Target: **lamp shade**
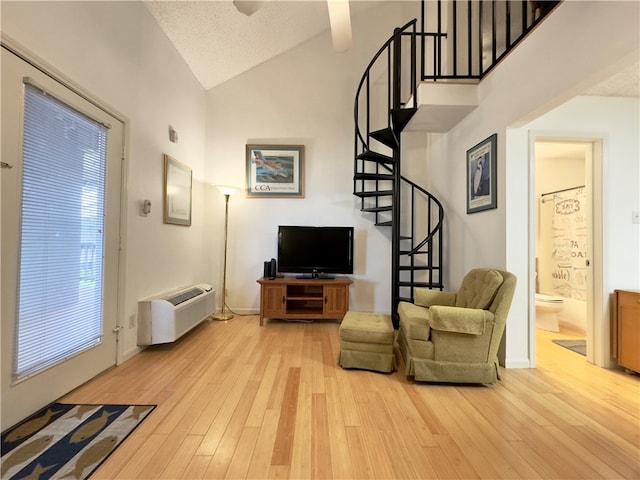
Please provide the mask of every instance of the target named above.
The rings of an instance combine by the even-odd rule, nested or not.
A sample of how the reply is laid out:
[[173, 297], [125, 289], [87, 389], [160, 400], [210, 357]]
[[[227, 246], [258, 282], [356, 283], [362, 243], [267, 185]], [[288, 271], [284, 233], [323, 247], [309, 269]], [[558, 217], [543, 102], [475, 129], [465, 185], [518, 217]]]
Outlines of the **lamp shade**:
[[233, 186], [227, 185], [215, 185], [215, 187], [219, 190], [221, 194], [226, 195], [233, 195], [237, 190], [238, 192], [238, 188]]

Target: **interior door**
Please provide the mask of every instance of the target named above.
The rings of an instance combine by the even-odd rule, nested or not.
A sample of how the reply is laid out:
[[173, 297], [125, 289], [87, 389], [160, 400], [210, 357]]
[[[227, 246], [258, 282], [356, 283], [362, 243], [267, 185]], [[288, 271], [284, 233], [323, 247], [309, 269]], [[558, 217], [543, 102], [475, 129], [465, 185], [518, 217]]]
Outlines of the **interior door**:
[[[123, 124], [101, 108], [71, 90], [3, 46], [1, 87], [2, 99], [1, 149], [3, 166], [1, 173], [1, 313], [2, 425], [7, 428], [108, 368], [116, 363], [120, 207], [123, 140]], [[78, 230], [70, 236], [77, 241], [78, 255], [76, 272], [66, 269], [59, 274], [60, 281], [42, 282], [46, 305], [55, 304], [55, 298], [71, 288], [75, 293], [68, 298], [81, 297], [89, 284], [95, 290], [90, 293], [97, 299], [95, 337], [92, 343], [27, 374], [18, 374], [17, 347], [18, 337], [22, 327], [18, 327], [19, 317], [24, 319], [20, 290], [25, 290], [24, 257], [38, 249], [25, 252], [24, 228], [26, 208], [38, 211], [32, 206], [27, 208], [23, 190], [23, 181], [27, 176], [24, 169], [24, 144], [29, 145], [30, 140], [25, 141], [25, 108], [27, 85], [36, 85], [43, 96], [52, 98], [68, 111], [103, 126], [105, 143], [101, 148], [103, 169], [100, 176], [104, 190], [96, 194], [102, 199], [100, 227], [90, 233], [100, 241], [88, 241], [85, 220], [91, 202], [80, 180], [80, 193], [73, 196], [64, 189], [57, 192], [75, 206], [78, 222], [66, 230]], [[74, 175], [51, 159], [52, 173], [38, 173], [55, 189], [55, 175]], [[67, 335], [77, 335], [83, 326], [81, 317], [75, 325], [67, 324], [55, 329], [56, 338], [63, 339]], [[69, 248], [69, 238], [64, 241], [48, 242], [48, 248]], [[39, 155], [46, 159], [56, 147], [47, 144]], [[38, 132], [55, 127], [38, 124]], [[80, 155], [80, 168], [86, 168], [86, 160]], [[87, 279], [91, 272], [98, 272], [98, 279]], [[64, 149], [65, 136], [57, 136]], [[98, 250], [90, 247], [98, 243]]]

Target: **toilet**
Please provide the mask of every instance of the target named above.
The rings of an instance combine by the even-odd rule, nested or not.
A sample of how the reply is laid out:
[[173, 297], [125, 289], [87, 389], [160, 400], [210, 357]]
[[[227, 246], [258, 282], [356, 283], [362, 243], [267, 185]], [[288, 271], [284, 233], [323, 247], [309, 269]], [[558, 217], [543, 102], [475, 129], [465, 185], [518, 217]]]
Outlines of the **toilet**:
[[536, 327], [555, 332], [559, 332], [559, 325], [558, 314], [563, 308], [563, 301], [562, 297], [558, 297], [537, 293], [535, 294], [536, 306]]

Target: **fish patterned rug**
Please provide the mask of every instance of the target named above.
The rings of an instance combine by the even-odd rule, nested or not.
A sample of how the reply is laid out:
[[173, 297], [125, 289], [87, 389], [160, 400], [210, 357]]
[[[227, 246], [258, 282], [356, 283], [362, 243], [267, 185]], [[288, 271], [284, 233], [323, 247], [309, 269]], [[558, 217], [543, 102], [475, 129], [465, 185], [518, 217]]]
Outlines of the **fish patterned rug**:
[[66, 478], [80, 480], [88, 478], [101, 464], [154, 409], [156, 405], [85, 405], [53, 403], [1, 434], [1, 480], [36, 479], [59, 479]]

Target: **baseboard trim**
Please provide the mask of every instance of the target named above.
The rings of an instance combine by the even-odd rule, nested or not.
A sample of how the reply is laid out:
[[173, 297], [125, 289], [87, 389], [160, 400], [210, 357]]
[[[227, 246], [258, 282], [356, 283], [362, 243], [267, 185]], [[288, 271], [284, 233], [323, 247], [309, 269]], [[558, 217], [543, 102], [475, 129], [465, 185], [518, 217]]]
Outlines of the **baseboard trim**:
[[516, 359], [512, 358], [506, 358], [505, 361], [505, 368], [510, 368], [517, 369], [515, 368], [523, 369], [527, 369], [532, 368], [530, 360], [527, 358], [520, 358]]

